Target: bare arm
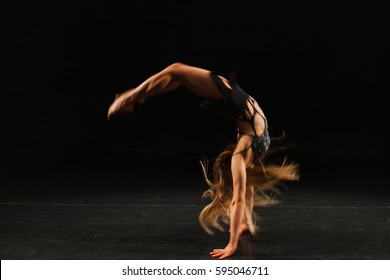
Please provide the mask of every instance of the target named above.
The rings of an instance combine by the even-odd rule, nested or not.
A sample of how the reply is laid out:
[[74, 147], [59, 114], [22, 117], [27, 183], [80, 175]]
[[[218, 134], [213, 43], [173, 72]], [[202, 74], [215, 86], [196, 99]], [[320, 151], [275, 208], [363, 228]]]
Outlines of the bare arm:
[[245, 205], [246, 179], [246, 164], [244, 156], [241, 154], [235, 154], [232, 158], [232, 164], [231, 164], [233, 180], [233, 196], [230, 209], [230, 237], [229, 241], [227, 245], [224, 249], [214, 249], [210, 254], [214, 257], [218, 257], [221, 259], [231, 256], [235, 252], [237, 248], [239, 238], [241, 233], [240, 228], [243, 222], [244, 217]]

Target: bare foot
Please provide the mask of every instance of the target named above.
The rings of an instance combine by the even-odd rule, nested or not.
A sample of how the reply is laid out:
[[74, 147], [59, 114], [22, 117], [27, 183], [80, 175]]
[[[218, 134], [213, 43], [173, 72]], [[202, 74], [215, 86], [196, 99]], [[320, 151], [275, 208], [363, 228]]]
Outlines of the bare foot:
[[134, 104], [132, 102], [128, 102], [126, 98], [123, 96], [119, 96], [121, 97], [116, 98], [114, 102], [110, 105], [107, 116], [108, 119], [111, 119], [113, 115], [120, 113], [128, 113], [132, 112], [134, 108]]
[[116, 99], [125, 93], [119, 93], [115, 95], [115, 99]]
[[131, 113], [134, 109], [135, 104], [140, 104], [140, 105], [144, 103], [145, 99], [143, 96], [142, 98], [132, 89], [129, 90], [124, 92], [125, 93], [116, 94], [114, 102], [110, 105], [108, 112], [107, 118], [110, 119], [114, 115], [120, 113]]
[[130, 94], [134, 89], [135, 88], [131, 88], [123, 92], [119, 93], [118, 92], [115, 96], [115, 100], [116, 99], [119, 97], [124, 95], [125, 94]]

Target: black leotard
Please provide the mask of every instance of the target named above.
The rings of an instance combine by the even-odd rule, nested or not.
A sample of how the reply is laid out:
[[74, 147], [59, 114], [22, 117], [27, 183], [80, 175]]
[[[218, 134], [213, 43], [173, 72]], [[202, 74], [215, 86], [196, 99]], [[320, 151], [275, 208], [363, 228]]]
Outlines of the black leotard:
[[[268, 150], [271, 142], [268, 130], [268, 126], [266, 117], [256, 110], [255, 104], [257, 103], [255, 99], [248, 94], [236, 83], [236, 79], [234, 74], [228, 74], [216, 71], [212, 71], [211, 76], [222, 93], [224, 97], [223, 99], [215, 101], [207, 101], [202, 103], [202, 107], [210, 107], [219, 113], [227, 117], [232, 118], [235, 120], [240, 120], [247, 121], [253, 129], [254, 135], [250, 135], [253, 139], [251, 146], [253, 150], [255, 157], [256, 158], [264, 152]], [[265, 128], [262, 134], [258, 135], [256, 131], [254, 122], [256, 114], [259, 114], [264, 120], [265, 124]], [[227, 78], [231, 87], [231, 89], [225, 85], [219, 76]]]

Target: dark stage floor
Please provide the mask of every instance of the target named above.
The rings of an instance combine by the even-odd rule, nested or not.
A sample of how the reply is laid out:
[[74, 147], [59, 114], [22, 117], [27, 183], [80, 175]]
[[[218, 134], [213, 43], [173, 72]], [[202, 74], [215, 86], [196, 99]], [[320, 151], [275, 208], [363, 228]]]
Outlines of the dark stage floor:
[[[198, 214], [207, 201], [200, 199], [205, 186], [200, 176], [200, 167], [195, 159], [180, 165], [183, 173], [166, 167], [150, 166], [150, 172], [140, 172], [144, 166], [137, 169], [120, 165], [110, 170], [104, 168], [66, 168], [61, 171], [34, 171], [12, 176], [2, 184], [0, 202], [0, 259], [54, 259], [58, 260], [71, 259], [114, 259], [123, 260], [146, 259], [210, 259], [209, 251], [226, 245], [228, 233], [205, 234], [198, 224]], [[330, 171], [328, 165], [320, 164], [318, 160], [306, 160], [301, 167], [302, 181], [288, 184], [289, 188], [281, 205], [268, 208], [257, 208], [256, 212], [262, 217], [260, 233], [254, 237], [242, 235], [237, 253], [230, 259], [297, 259], [390, 259], [390, 199], [388, 165], [383, 163], [368, 171], [363, 163], [353, 167], [341, 161]]]

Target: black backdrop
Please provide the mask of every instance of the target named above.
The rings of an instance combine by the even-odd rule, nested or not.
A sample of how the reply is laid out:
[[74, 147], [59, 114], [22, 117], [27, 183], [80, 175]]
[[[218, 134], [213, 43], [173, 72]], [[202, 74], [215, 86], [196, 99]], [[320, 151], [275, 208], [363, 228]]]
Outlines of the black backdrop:
[[29, 1], [16, 0], [1, 2], [1, 95], [0, 146], [2, 175], [13, 175], [21, 170], [36, 168], [48, 169], [97, 164], [108, 167], [115, 160], [135, 161], [142, 158], [196, 158], [218, 150], [235, 137], [234, 125], [199, 109], [200, 99], [183, 89], [148, 100], [132, 114], [118, 117], [109, 122], [106, 118], [107, 109], [116, 93], [134, 86], [150, 75], [177, 61], [214, 70], [236, 70], [241, 86], [259, 101], [269, 120], [271, 133], [279, 134], [284, 129], [296, 144], [295, 154], [299, 158], [375, 159], [388, 160], [387, 111], [385, 80], [388, 74], [388, 32], [384, 27], [386, 16], [385, 5], [378, 1], [213, 1], [102, 1]]

